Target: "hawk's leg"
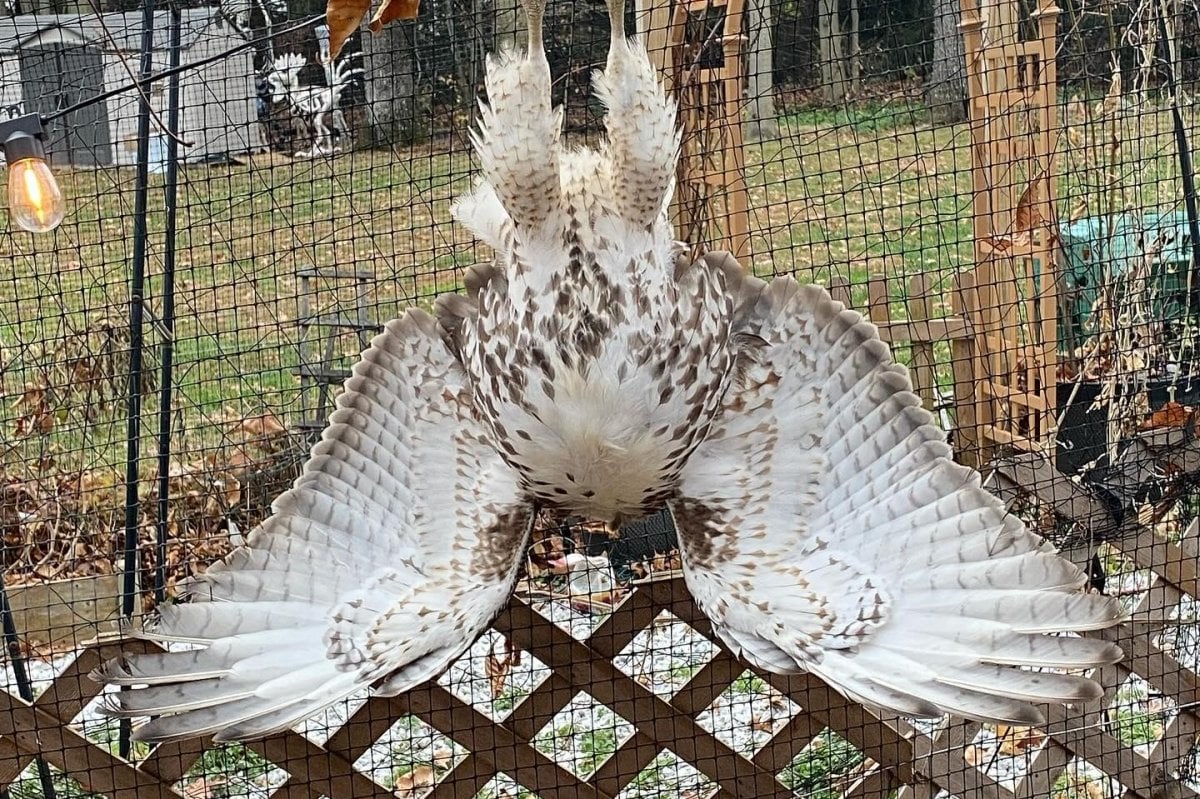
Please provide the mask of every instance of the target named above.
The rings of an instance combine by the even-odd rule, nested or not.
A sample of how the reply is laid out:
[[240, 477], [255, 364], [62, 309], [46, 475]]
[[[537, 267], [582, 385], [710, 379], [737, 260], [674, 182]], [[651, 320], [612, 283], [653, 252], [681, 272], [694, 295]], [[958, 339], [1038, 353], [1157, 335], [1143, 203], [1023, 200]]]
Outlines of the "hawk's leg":
[[480, 105], [480, 127], [473, 139], [485, 179], [495, 191], [504, 209], [518, 227], [533, 227], [545, 222], [557, 212], [560, 206], [559, 139], [562, 122], [561, 109], [551, 109], [550, 74], [542, 42], [542, 22], [546, 0], [524, 0], [523, 4], [528, 18], [529, 39], [527, 52], [523, 58], [510, 51], [488, 58], [486, 80], [487, 102]]
[[604, 71], [596, 74], [594, 81], [597, 94], [607, 109], [606, 123], [609, 155], [611, 160], [610, 192], [617, 209], [626, 222], [640, 226], [657, 219], [669, 200], [679, 144], [675, 121], [675, 105], [664, 92], [644, 47], [631, 44], [625, 35], [624, 20], [625, 0], [607, 0], [611, 29], [610, 49]]

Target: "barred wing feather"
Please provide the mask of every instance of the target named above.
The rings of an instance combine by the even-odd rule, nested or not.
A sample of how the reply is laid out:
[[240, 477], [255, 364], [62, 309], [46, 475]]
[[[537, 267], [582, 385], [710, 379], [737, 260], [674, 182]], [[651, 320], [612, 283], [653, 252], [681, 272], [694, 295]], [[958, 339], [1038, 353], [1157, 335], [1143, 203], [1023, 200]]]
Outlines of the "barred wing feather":
[[[681, 541], [685, 581], [724, 642], [735, 652], [770, 672], [811, 671], [856, 701], [905, 715], [926, 717], [948, 712], [971, 718], [1019, 723], [1041, 722], [1036, 703], [1081, 701], [1099, 696], [1099, 686], [1075, 672], [1120, 659], [1119, 648], [1087, 637], [1050, 635], [1109, 627], [1121, 616], [1116, 600], [1082, 591], [1086, 575], [1048, 549], [979, 484], [977, 472], [953, 463], [948, 445], [872, 325], [830, 298], [824, 290], [779, 277], [769, 284], [748, 277], [741, 286], [740, 370], [707, 439], [687, 462], [673, 510]], [[1062, 672], [1028, 671], [1023, 666], [1058, 667]]]
[[163, 607], [157, 624], [138, 633], [146, 638], [200, 644], [202, 648], [161, 654], [131, 655], [107, 663], [97, 678], [134, 689], [111, 694], [110, 712], [121, 716], [153, 718], [137, 730], [137, 738], [154, 741], [212, 735], [219, 739], [246, 739], [282, 730], [369, 685], [378, 693], [399, 693], [437, 675], [472, 643], [508, 600], [532, 521], [532, 508], [520, 495], [515, 475], [502, 462], [471, 412], [469, 388], [460, 365], [442, 342], [436, 322], [426, 314], [412, 310], [377, 336], [353, 371], [328, 425], [293, 487], [275, 500], [272, 516], [250, 534], [247, 543], [185, 587], [190, 601]]

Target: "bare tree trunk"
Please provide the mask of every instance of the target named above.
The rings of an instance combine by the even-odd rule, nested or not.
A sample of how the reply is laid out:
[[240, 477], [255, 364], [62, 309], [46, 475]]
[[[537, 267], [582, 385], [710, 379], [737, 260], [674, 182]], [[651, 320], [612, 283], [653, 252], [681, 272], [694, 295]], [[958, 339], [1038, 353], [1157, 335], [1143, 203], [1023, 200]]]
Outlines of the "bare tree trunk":
[[411, 22], [400, 22], [385, 26], [379, 34], [362, 37], [366, 72], [367, 107], [370, 118], [371, 145], [388, 146], [411, 141], [429, 133], [430, 124], [429, 109], [423, 106], [416, 98], [415, 61], [412, 45], [415, 25]]
[[519, 48], [523, 46], [526, 36], [526, 22], [525, 17], [520, 8], [518, 0], [494, 0], [495, 4], [494, 20], [495, 50], [511, 47]]
[[445, 21], [451, 52], [451, 61], [460, 94], [460, 99], [473, 108], [476, 89], [482, 82], [482, 71], [483, 53], [486, 47], [483, 37], [470, 35], [478, 18], [476, 0], [448, 0]]
[[819, 41], [820, 64], [823, 95], [826, 102], [835, 102], [845, 98], [848, 89], [844, 48], [844, 40], [841, 28], [840, 8], [838, 0], [818, 0], [818, 12], [817, 29]]
[[849, 15], [848, 46], [848, 54], [850, 78], [850, 90], [851, 94], [857, 95], [861, 87], [861, 60], [860, 37], [860, 9], [859, 0], [850, 0]]
[[927, 91], [927, 100], [933, 119], [938, 122], [947, 123], [962, 121], [965, 117], [966, 83], [966, 66], [962, 33], [959, 24], [961, 16], [960, 0], [934, 0], [934, 24], [933, 59]]
[[774, 99], [773, 66], [773, 0], [750, 0], [746, 6], [749, 40], [748, 44], [749, 60], [747, 121], [747, 138], [753, 140], [771, 138], [777, 134], [778, 128]]

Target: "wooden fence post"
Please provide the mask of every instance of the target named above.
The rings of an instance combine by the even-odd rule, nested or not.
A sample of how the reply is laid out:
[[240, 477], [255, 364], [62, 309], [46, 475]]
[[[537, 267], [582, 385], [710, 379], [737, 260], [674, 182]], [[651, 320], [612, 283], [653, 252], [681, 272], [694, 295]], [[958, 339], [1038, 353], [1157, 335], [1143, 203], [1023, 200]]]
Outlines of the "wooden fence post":
[[[914, 335], [910, 343], [911, 349], [911, 366], [914, 386], [926, 409], [931, 411], [935, 409], [938, 398], [933, 337], [929, 335], [928, 321], [933, 318], [932, 301], [933, 282], [928, 274], [920, 273], [909, 280], [906, 304], [909, 321], [913, 326]], [[923, 327], [925, 334], [920, 335]]]
[[976, 382], [981, 376], [978, 371], [980, 365], [975, 340], [975, 333], [970, 324], [969, 310], [974, 306], [975, 288], [974, 273], [965, 271], [955, 277], [951, 297], [953, 313], [968, 322], [968, 336], [951, 340], [951, 365], [953, 374], [955, 415], [954, 445], [959, 461], [974, 468], [981, 468], [991, 456], [983, 451], [978, 427], [986, 417], [989, 407], [986, 398]]

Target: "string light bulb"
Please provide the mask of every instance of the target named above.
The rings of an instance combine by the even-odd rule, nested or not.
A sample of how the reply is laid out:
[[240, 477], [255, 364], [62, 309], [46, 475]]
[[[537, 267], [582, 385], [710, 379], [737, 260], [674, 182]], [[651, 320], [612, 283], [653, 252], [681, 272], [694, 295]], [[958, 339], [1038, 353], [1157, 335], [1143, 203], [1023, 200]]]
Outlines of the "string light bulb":
[[56, 228], [65, 216], [65, 202], [61, 191], [47, 163], [42, 139], [43, 131], [40, 116], [33, 114], [0, 123], [0, 143], [8, 168], [8, 205], [11, 218], [21, 228], [32, 233], [46, 233]]

